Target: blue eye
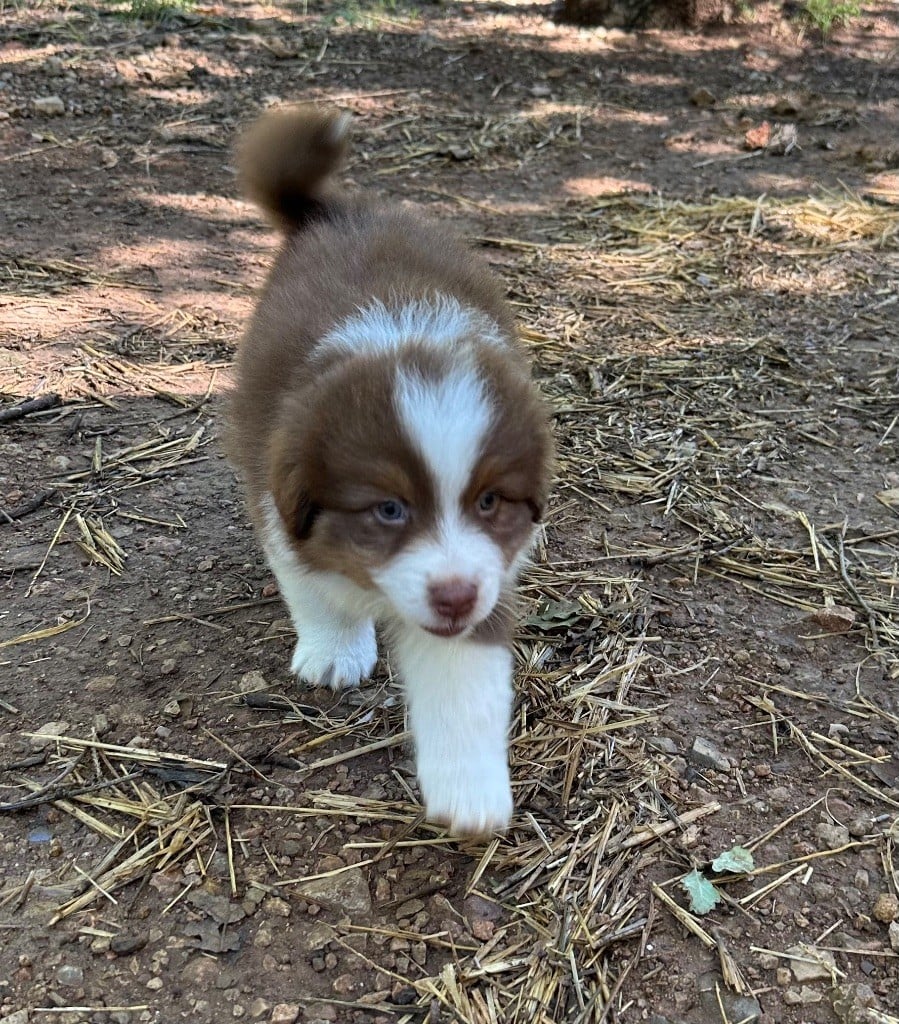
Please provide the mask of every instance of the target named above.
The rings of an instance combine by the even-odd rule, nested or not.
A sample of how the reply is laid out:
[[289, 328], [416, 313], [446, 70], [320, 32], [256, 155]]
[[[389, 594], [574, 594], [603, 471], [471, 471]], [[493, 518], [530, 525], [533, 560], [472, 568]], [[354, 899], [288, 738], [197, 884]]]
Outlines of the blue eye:
[[378, 504], [373, 510], [374, 514], [378, 521], [386, 525], [399, 525], [404, 523], [408, 518], [408, 508], [402, 501], [394, 499], [389, 499]]
[[499, 502], [499, 497], [496, 492], [486, 491], [480, 495], [477, 504], [479, 512], [483, 515], [489, 515], [495, 511]]

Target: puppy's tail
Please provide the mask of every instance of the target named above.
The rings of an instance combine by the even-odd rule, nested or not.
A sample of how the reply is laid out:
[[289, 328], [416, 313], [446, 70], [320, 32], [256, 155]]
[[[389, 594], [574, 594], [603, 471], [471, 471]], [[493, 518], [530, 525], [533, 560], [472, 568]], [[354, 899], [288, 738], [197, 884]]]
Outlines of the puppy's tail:
[[247, 197], [259, 205], [276, 225], [285, 232], [327, 215], [339, 197], [339, 192], [330, 179], [341, 163], [348, 145], [349, 114], [334, 110], [300, 105], [267, 113], [248, 129], [238, 144], [237, 163], [242, 186]]

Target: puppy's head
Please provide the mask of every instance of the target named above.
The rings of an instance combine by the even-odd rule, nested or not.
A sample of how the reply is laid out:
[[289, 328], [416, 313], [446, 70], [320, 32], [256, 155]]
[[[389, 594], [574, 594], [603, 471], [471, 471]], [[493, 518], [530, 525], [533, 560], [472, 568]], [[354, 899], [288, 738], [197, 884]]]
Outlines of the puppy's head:
[[306, 566], [339, 573], [380, 597], [398, 618], [439, 635], [455, 637], [485, 621], [513, 580], [528, 549], [547, 496], [551, 445], [546, 411], [520, 367], [500, 348], [450, 353], [412, 345], [389, 356], [367, 355], [339, 362], [285, 401], [273, 439], [270, 468], [273, 496], [285, 528]]

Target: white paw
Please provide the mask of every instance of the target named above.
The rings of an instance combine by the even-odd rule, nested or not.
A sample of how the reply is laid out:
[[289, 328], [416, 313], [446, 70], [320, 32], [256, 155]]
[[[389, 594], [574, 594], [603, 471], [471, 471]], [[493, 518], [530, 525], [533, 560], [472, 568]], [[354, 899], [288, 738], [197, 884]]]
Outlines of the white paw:
[[454, 762], [418, 761], [418, 775], [428, 819], [446, 826], [452, 834], [460, 836], [477, 836], [505, 830], [511, 821], [513, 804], [508, 767], [505, 760], [491, 759], [487, 762], [474, 758], [470, 763]]
[[328, 686], [335, 690], [357, 687], [361, 680], [371, 676], [377, 661], [377, 643], [373, 624], [369, 622], [354, 630], [342, 629], [338, 626], [324, 628], [310, 628], [302, 630], [295, 648], [290, 667], [292, 672], [300, 678], [316, 686]]

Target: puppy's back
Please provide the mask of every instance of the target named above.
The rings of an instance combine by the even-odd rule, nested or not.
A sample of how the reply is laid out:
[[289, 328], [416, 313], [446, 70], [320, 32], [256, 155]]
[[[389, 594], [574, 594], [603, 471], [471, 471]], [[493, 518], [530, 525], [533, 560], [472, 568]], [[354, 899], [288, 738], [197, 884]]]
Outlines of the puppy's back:
[[391, 306], [446, 296], [487, 315], [514, 346], [515, 324], [500, 285], [481, 259], [450, 229], [404, 207], [344, 193], [333, 180], [348, 147], [348, 118], [340, 112], [300, 106], [268, 113], [245, 133], [238, 150], [238, 165], [244, 190], [281, 230], [285, 238], [237, 355], [237, 387], [231, 399], [230, 453], [252, 480], [263, 478], [264, 451], [284, 395], [312, 385], [323, 364], [309, 359], [318, 342], [339, 324], [375, 303]]

